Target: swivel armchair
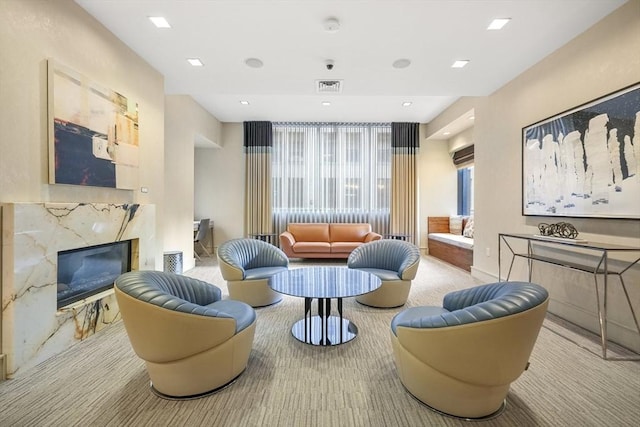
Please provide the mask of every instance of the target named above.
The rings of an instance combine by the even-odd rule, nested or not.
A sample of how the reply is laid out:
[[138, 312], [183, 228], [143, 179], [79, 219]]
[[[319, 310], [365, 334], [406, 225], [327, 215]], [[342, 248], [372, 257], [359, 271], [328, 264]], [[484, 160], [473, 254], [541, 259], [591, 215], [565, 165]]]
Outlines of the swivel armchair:
[[123, 274], [116, 279], [114, 289], [126, 331], [135, 353], [144, 360], [151, 380], [151, 389], [160, 397], [171, 399], [184, 399], [200, 397], [212, 393], [233, 382], [246, 368], [252, 346], [256, 324], [256, 313], [248, 304], [231, 300], [221, 300], [221, 290], [215, 286], [205, 282], [176, 274], [153, 271], [134, 271]]
[[510, 385], [528, 368], [528, 361], [544, 319], [549, 299], [547, 291], [541, 286], [526, 282], [498, 282], [449, 293], [444, 298], [443, 307], [414, 307], [406, 309], [395, 316], [391, 323], [391, 338], [395, 362], [401, 382], [412, 395], [431, 408], [448, 415], [472, 419], [492, 418], [502, 412]]
[[288, 269], [289, 260], [285, 253], [275, 246], [261, 240], [246, 238], [228, 240], [219, 246], [217, 253], [218, 261], [222, 276], [227, 282], [229, 295], [231, 299], [243, 301], [254, 307], [260, 307], [274, 304], [282, 300], [282, 295], [272, 290], [268, 285], [268, 280], [272, 275]]
[[406, 303], [410, 290], [412, 281], [416, 275], [420, 260], [420, 253], [418, 248], [410, 242], [392, 239], [384, 239], [363, 244], [352, 251], [348, 258], [347, 267], [369, 272], [379, 277], [382, 282], [381, 287], [370, 293], [356, 297], [356, 301], [364, 305], [381, 308], [399, 307]]

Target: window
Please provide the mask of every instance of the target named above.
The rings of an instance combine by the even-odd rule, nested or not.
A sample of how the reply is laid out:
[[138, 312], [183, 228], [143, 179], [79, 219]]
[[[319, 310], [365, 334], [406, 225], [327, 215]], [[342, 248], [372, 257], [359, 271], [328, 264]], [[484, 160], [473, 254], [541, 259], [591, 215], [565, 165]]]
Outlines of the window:
[[314, 214], [341, 213], [382, 213], [388, 218], [389, 210], [391, 166], [391, 128], [390, 124], [274, 123], [274, 132], [272, 156], [273, 198], [273, 216], [301, 212]]
[[474, 207], [474, 168], [473, 164], [474, 158], [474, 145], [470, 145], [456, 151], [453, 155], [453, 163], [458, 167], [457, 182], [458, 180], [457, 203], [457, 214], [466, 216], [473, 215]]
[[464, 168], [458, 169], [458, 210], [457, 208], [458, 215], [464, 215], [466, 216], [473, 215], [474, 192], [473, 188], [474, 166], [469, 166]]

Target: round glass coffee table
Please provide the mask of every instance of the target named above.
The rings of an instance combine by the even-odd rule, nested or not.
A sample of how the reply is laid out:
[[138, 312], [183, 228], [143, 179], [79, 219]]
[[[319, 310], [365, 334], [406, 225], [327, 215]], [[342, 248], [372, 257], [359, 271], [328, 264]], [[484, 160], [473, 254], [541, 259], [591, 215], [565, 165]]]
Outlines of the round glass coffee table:
[[[300, 341], [308, 344], [320, 346], [331, 346], [349, 342], [357, 336], [358, 330], [354, 323], [343, 317], [343, 308], [342, 299], [372, 292], [381, 286], [381, 280], [376, 276], [370, 273], [344, 267], [310, 267], [287, 270], [274, 275], [269, 279], [269, 285], [273, 290], [283, 294], [305, 298], [305, 307], [304, 318], [295, 323], [292, 328], [292, 335]], [[336, 299], [338, 316], [331, 315], [331, 299]], [[313, 299], [318, 299], [317, 315], [313, 315], [311, 309]]]

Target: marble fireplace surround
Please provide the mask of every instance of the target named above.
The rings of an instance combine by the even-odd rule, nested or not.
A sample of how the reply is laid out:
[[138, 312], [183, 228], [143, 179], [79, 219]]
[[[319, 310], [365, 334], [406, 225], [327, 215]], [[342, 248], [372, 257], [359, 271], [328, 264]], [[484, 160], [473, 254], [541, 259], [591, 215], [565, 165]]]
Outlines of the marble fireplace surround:
[[131, 269], [155, 269], [155, 206], [138, 204], [70, 203], [2, 203], [2, 351], [6, 356], [6, 373], [8, 378], [14, 377], [43, 361], [65, 350], [94, 332], [98, 332], [120, 319], [118, 307], [112, 290], [57, 310], [57, 259], [59, 251], [73, 249], [125, 240], [132, 240]]

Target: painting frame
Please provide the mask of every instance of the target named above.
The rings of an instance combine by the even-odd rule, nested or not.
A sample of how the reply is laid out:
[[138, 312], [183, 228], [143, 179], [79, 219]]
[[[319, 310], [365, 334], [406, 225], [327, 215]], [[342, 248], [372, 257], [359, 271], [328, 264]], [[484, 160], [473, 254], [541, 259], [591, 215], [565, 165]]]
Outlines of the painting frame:
[[139, 119], [137, 102], [52, 59], [47, 59], [47, 112], [49, 164], [49, 183], [98, 187], [131, 190], [137, 189], [139, 185]]
[[621, 219], [640, 219], [640, 155], [640, 81], [621, 89], [522, 128], [521, 138], [522, 164], [522, 216], [528, 216]]

